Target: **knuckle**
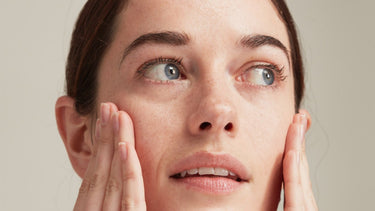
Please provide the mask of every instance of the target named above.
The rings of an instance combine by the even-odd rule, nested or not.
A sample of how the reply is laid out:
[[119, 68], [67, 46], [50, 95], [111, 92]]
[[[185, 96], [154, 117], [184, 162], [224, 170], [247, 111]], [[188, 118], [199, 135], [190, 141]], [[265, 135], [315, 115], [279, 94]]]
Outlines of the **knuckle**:
[[136, 205], [134, 201], [128, 198], [124, 199], [123, 199], [121, 203], [121, 206], [122, 210], [130, 210], [136, 207]]
[[135, 209], [146, 207], [144, 202], [142, 202], [139, 200], [138, 200], [131, 198], [123, 198], [121, 202], [121, 210], [127, 210], [125, 211], [132, 210], [137, 210]]
[[103, 185], [106, 181], [106, 180], [105, 176], [102, 175], [98, 173], [97, 173], [93, 175], [90, 180], [89, 183], [88, 189], [90, 190], [94, 190], [98, 188], [99, 186], [100, 188], [102, 183]]
[[106, 127], [105, 125], [103, 129], [102, 127], [102, 133], [100, 137], [100, 143], [103, 144], [108, 144], [112, 143], [112, 139], [113, 133], [112, 135], [112, 130], [109, 125], [106, 125]]
[[105, 136], [104, 134], [102, 138], [101, 136], [101, 142], [100, 140], [101, 144], [111, 144], [112, 142], [112, 137], [110, 135], [106, 134]]
[[98, 153], [98, 148], [96, 147], [95, 146], [92, 152], [92, 157], [95, 158], [97, 157]]
[[119, 192], [121, 188], [121, 184], [116, 180], [114, 178], [110, 178], [107, 184], [106, 189], [106, 193], [109, 194], [113, 193], [114, 192]]
[[122, 179], [123, 181], [136, 180], [137, 178], [137, 176], [135, 172], [131, 171], [129, 172], [125, 172], [127, 173], [123, 174]]
[[84, 194], [88, 192], [89, 182], [88, 183], [87, 179], [84, 179], [81, 184], [79, 191], [79, 194]]

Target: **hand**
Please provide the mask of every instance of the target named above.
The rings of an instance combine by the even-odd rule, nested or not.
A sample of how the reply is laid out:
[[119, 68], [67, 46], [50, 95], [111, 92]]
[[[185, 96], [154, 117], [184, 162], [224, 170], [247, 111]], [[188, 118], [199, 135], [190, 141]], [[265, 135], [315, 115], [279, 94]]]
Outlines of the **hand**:
[[76, 211], [86, 210], [89, 211], [103, 210], [108, 211], [114, 210], [119, 211], [138, 210], [146, 210], [146, 206], [144, 196], [144, 189], [141, 168], [134, 146], [134, 134], [132, 121], [128, 115], [123, 111], [118, 111], [117, 107], [111, 103], [105, 103], [101, 105], [100, 116], [96, 123], [94, 146], [94, 151], [83, 180], [74, 209]]
[[294, 115], [293, 123], [290, 125], [287, 136], [283, 164], [284, 194], [284, 211], [303, 211], [318, 210], [313, 193], [309, 176], [309, 171], [307, 159], [305, 151], [305, 134], [308, 128], [308, 124], [306, 114], [301, 113]]

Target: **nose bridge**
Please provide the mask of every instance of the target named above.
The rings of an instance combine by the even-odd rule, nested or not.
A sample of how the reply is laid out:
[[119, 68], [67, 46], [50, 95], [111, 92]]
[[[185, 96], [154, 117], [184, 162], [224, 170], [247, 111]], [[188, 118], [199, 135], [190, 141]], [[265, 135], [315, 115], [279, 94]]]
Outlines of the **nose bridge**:
[[219, 76], [222, 80], [217, 80], [213, 77], [207, 77], [205, 81], [200, 84], [199, 89], [196, 96], [197, 103], [191, 116], [189, 120], [189, 127], [190, 131], [194, 134], [206, 133], [209, 132], [214, 133], [219, 133], [223, 132], [234, 135], [238, 127], [237, 115], [234, 100], [231, 94], [231, 90], [223, 78]]

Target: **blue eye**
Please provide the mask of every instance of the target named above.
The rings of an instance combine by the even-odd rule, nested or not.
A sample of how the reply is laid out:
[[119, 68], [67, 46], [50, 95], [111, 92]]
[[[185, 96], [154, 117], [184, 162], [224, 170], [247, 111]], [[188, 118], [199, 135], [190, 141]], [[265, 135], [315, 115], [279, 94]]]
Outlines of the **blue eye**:
[[270, 85], [273, 84], [275, 78], [273, 72], [269, 70], [265, 69], [264, 68], [262, 72], [263, 78], [263, 80], [266, 85]]
[[[264, 67], [260, 65], [251, 68], [247, 70], [241, 75], [239, 76], [239, 80], [242, 82], [248, 82], [255, 85], [265, 86], [269, 86], [273, 84], [275, 80], [275, 74], [273, 70], [274, 69], [276, 69], [276, 67], [267, 65]], [[274, 70], [277, 71], [282, 71], [280, 70]]]
[[180, 61], [172, 59], [166, 59], [160, 58], [155, 61], [150, 61], [152, 62], [147, 63], [141, 68], [141, 72], [144, 77], [155, 81], [164, 81], [177, 80], [182, 79], [182, 74], [180, 68]]
[[179, 78], [180, 76], [180, 72], [179, 70], [175, 65], [171, 64], [166, 64], [164, 68], [164, 70], [166, 77], [170, 80], [174, 80]]

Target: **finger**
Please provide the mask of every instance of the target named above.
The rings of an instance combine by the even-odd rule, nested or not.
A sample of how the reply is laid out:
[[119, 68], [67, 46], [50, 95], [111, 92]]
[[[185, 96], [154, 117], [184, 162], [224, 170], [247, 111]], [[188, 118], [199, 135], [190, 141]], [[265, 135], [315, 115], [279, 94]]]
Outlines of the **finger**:
[[96, 198], [95, 194], [101, 185], [104, 181], [106, 176], [105, 172], [106, 170], [106, 163], [110, 162], [110, 158], [113, 152], [113, 148], [108, 142], [108, 122], [110, 118], [111, 112], [110, 107], [106, 104], [101, 104], [100, 109], [100, 118], [96, 121], [95, 132], [95, 140], [93, 144], [94, 146], [93, 152], [89, 164], [82, 182], [81, 186], [77, 200], [74, 210], [80, 210], [87, 209], [87, 205], [89, 207], [93, 200], [100, 201]]
[[306, 210], [318, 210], [318, 208], [315, 199], [312, 189], [311, 179], [310, 179], [308, 162], [305, 148], [306, 144], [305, 145], [305, 140], [303, 140], [302, 148], [301, 153], [302, 151], [301, 157], [300, 172], [300, 176], [302, 188], [304, 193], [304, 197]]
[[146, 210], [146, 207], [144, 195], [144, 188], [141, 168], [139, 160], [134, 147], [134, 131], [132, 122], [130, 118], [126, 113], [121, 111], [119, 114], [119, 125], [120, 129], [119, 133], [120, 137], [119, 136], [120, 141], [118, 147], [120, 153], [122, 170], [122, 179], [123, 189], [121, 205], [121, 211], [138, 210]]
[[[95, 167], [97, 156], [93, 156], [90, 160], [84, 176], [80, 187], [78, 196], [74, 207], [74, 211], [77, 211], [84, 210], [84, 207], [86, 203], [87, 195], [89, 187], [91, 175], [92, 175], [95, 169]], [[97, 137], [99, 133], [100, 121], [101, 120], [97, 119], [96, 123], [95, 132], [96, 130], [96, 135]]]
[[304, 209], [304, 199], [303, 194], [298, 167], [298, 157], [297, 153], [291, 151], [291, 152], [287, 153], [286, 157], [284, 159], [284, 192], [285, 196], [284, 198], [285, 202], [284, 206], [284, 210], [290, 211], [294, 210], [299, 211]]
[[301, 151], [304, 138], [305, 130], [306, 130], [305, 123], [305, 116], [300, 114], [296, 114], [293, 119], [293, 121], [289, 127], [286, 139], [285, 148], [285, 153], [295, 150], [297, 151]]
[[103, 210], [108, 211], [117, 211], [121, 209], [122, 187], [122, 183], [121, 178], [122, 174], [121, 169], [121, 164], [118, 147], [118, 144], [120, 140], [119, 133], [119, 116], [117, 112], [113, 122], [114, 133], [115, 147], [115, 149], [114, 154], [112, 162], [110, 175], [107, 184], [105, 197], [103, 206]]
[[301, 183], [300, 174], [301, 156], [302, 142], [304, 135], [305, 129], [305, 125], [304, 116], [297, 114], [294, 118], [293, 123], [290, 125], [287, 136], [285, 150], [285, 155], [283, 163], [284, 189], [285, 199], [284, 210], [304, 210], [304, 195]]
[[311, 180], [310, 180], [308, 163], [307, 159], [306, 154], [303, 154], [301, 157], [300, 173], [301, 181], [302, 188], [304, 193], [304, 197], [306, 210], [318, 210], [318, 208], [315, 199], [312, 189]]
[[90, 210], [102, 210], [102, 204], [104, 199], [105, 191], [106, 186], [110, 170], [113, 154], [113, 131], [111, 123], [111, 119], [113, 118], [113, 114], [117, 111], [107, 103], [102, 103], [100, 111], [100, 123], [96, 138], [94, 145], [94, 151], [93, 155], [95, 158], [94, 170], [92, 174], [89, 175], [89, 184], [85, 207], [85, 209]]

